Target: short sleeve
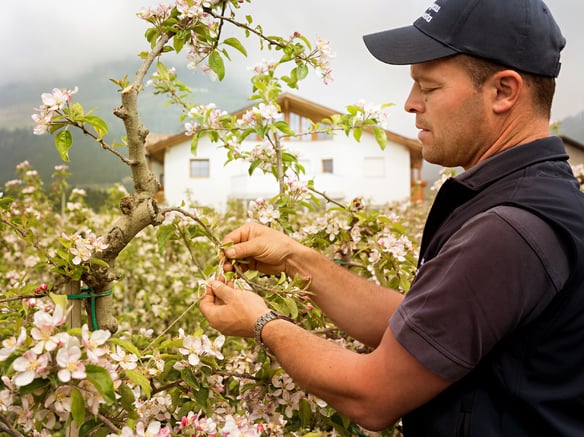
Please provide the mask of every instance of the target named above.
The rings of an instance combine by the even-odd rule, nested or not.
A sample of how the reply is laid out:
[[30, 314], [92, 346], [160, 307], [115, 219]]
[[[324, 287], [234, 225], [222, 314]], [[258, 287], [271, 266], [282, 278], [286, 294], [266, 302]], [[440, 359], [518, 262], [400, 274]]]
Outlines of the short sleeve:
[[437, 256], [422, 265], [410, 290], [390, 320], [390, 326], [398, 341], [427, 368], [445, 379], [456, 380], [464, 376], [506, 335], [536, 317], [562, 287], [569, 274], [568, 260], [559, 240], [550, 226], [540, 218], [524, 210], [506, 206], [499, 206], [477, 216], [470, 220], [447, 241]]

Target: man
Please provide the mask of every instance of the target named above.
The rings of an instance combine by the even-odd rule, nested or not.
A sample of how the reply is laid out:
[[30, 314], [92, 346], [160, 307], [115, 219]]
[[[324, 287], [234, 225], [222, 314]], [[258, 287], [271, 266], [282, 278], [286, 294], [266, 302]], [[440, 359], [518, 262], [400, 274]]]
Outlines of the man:
[[467, 171], [445, 183], [435, 198], [424, 232], [417, 275], [406, 297], [355, 276], [280, 232], [249, 223], [225, 237], [235, 244], [224, 251], [228, 259], [249, 259], [249, 267], [269, 274], [281, 272], [310, 278], [315, 301], [340, 328], [375, 349], [370, 354], [357, 354], [330, 343], [271, 313], [262, 299], [252, 292], [236, 290], [219, 281], [211, 282], [199, 307], [211, 324], [225, 334], [252, 337], [255, 333], [297, 383], [368, 429], [380, 430], [403, 418], [405, 436], [584, 436], [584, 196], [573, 176], [560, 139], [549, 135], [549, 114], [564, 40], [548, 8], [539, 0], [443, 0], [434, 2], [413, 25], [365, 36], [365, 44], [375, 57], [389, 64], [410, 64], [413, 86], [404, 108], [415, 115], [425, 160], [444, 166], [461, 166]]

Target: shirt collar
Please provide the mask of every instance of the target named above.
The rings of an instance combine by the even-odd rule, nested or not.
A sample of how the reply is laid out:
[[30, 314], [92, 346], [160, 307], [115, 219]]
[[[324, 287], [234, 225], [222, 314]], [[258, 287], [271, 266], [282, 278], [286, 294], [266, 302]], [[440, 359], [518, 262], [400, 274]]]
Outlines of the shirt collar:
[[470, 169], [455, 177], [455, 180], [461, 184], [473, 190], [481, 189], [484, 186], [517, 171], [543, 161], [560, 160], [567, 160], [568, 158], [561, 138], [557, 137], [546, 137], [532, 142], [513, 147], [478, 163]]

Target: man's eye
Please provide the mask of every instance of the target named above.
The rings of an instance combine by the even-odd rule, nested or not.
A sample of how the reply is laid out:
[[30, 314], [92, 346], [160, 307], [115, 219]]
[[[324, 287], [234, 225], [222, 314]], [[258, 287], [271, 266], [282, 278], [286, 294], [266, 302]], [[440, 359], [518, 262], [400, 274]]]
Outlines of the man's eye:
[[420, 92], [424, 94], [428, 94], [437, 89], [438, 88], [428, 88], [420, 87]]

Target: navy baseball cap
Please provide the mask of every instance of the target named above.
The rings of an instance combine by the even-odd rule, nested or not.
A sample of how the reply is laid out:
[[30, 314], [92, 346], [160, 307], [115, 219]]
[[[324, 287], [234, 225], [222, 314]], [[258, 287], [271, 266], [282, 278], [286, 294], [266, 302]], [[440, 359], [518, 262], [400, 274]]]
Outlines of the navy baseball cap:
[[540, 0], [436, 0], [413, 25], [366, 35], [363, 38], [368, 50], [379, 60], [388, 64], [403, 65], [414, 64], [434, 60], [461, 53], [487, 59], [513, 69], [542, 76], [557, 77], [560, 70], [560, 52], [564, 48], [566, 41], [547, 6]]

